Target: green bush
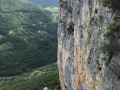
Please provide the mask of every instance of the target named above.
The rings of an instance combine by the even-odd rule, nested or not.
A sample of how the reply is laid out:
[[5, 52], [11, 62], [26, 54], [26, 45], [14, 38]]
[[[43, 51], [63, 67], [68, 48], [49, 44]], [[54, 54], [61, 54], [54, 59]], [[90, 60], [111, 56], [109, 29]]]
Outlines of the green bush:
[[120, 50], [120, 43], [114, 42], [113, 45], [104, 43], [101, 45], [101, 50], [104, 52], [110, 53], [111, 52], [119, 52]]
[[118, 21], [117, 21], [113, 23], [109, 23], [107, 26], [108, 32], [103, 36], [109, 41], [106, 43], [104, 43], [101, 45], [101, 49], [104, 53], [108, 53], [109, 55], [108, 59], [106, 59], [106, 65], [108, 65], [111, 61], [113, 54], [119, 52], [120, 50], [120, 44], [119, 40], [120, 34], [119, 36], [120, 30], [120, 22]]
[[108, 6], [108, 7], [113, 9], [111, 10], [114, 10], [119, 11], [120, 9], [120, 4], [119, 6], [120, 2], [119, 0], [100, 0], [104, 6]]
[[115, 22], [113, 23], [109, 23], [107, 26], [108, 32], [103, 36], [105, 37], [110, 41], [109, 44], [104, 43], [101, 47], [102, 51], [107, 52], [116, 52], [120, 51], [120, 43], [118, 42], [119, 38], [120, 26], [120, 22]]

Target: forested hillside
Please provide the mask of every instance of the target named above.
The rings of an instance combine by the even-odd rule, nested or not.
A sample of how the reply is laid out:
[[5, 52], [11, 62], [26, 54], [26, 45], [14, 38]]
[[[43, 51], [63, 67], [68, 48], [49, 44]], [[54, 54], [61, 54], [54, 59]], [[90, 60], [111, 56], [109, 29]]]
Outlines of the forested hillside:
[[57, 65], [54, 63], [49, 65], [48, 65], [38, 69], [32, 71], [28, 73], [23, 74], [23, 75], [12, 77], [7, 77], [0, 79], [0, 90], [43, 90], [44, 87], [45, 89], [45, 87], [50, 89], [51, 90], [61, 90], [60, 87], [59, 79], [57, 78], [59, 78], [58, 75]]
[[49, 63], [57, 61], [56, 60], [56, 53], [57, 45], [56, 47], [57, 42], [56, 33], [57, 28], [57, 24], [55, 20], [53, 20], [53, 12], [51, 12], [43, 8], [28, 2], [27, 0], [0, 0], [0, 76], [8, 76], [20, 74], [24, 72], [30, 71], [30, 70], [35, 68], [40, 67]]

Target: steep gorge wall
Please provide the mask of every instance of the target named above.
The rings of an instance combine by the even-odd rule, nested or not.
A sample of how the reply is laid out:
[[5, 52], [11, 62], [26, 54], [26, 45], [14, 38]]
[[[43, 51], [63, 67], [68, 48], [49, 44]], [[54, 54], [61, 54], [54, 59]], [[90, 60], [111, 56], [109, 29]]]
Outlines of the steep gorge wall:
[[113, 18], [116, 14], [113, 14], [109, 8], [101, 6], [103, 5], [98, 1], [100, 0], [59, 0], [59, 14], [58, 35], [58, 62], [59, 74], [61, 85], [62, 90], [120, 90], [116, 87], [120, 84], [120, 53], [118, 52], [113, 54], [111, 58], [111, 62], [107, 65], [105, 64], [107, 59], [110, 57], [108, 53], [103, 53], [100, 49], [102, 43], [106, 41], [106, 37], [105, 39], [104, 34], [108, 31], [106, 25], [107, 23], [112, 22], [113, 22]]

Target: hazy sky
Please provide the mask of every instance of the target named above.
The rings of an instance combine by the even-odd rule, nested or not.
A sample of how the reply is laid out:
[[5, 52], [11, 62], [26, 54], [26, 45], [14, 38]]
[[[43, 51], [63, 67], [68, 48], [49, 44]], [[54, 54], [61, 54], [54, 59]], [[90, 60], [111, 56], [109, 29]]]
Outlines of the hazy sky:
[[41, 4], [43, 6], [58, 6], [58, 0], [29, 0], [29, 1], [37, 4]]

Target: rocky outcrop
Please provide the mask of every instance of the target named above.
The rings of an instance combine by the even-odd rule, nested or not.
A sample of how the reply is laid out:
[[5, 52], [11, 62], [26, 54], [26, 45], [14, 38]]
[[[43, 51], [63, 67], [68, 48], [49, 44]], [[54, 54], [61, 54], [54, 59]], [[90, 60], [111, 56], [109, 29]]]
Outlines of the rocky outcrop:
[[[103, 6], [101, 2], [98, 0], [59, 0], [59, 14], [58, 35], [58, 64], [59, 74], [61, 85], [62, 90], [120, 90], [120, 86], [119, 88], [120, 82], [120, 54], [119, 52], [113, 53], [111, 57], [109, 53], [103, 53], [100, 48], [102, 43], [106, 42], [107, 40], [104, 36], [105, 33], [108, 32], [106, 25], [110, 22], [113, 22], [113, 17], [116, 15], [108, 8]], [[110, 62], [107, 66], [106, 63], [109, 58], [112, 60]]]

